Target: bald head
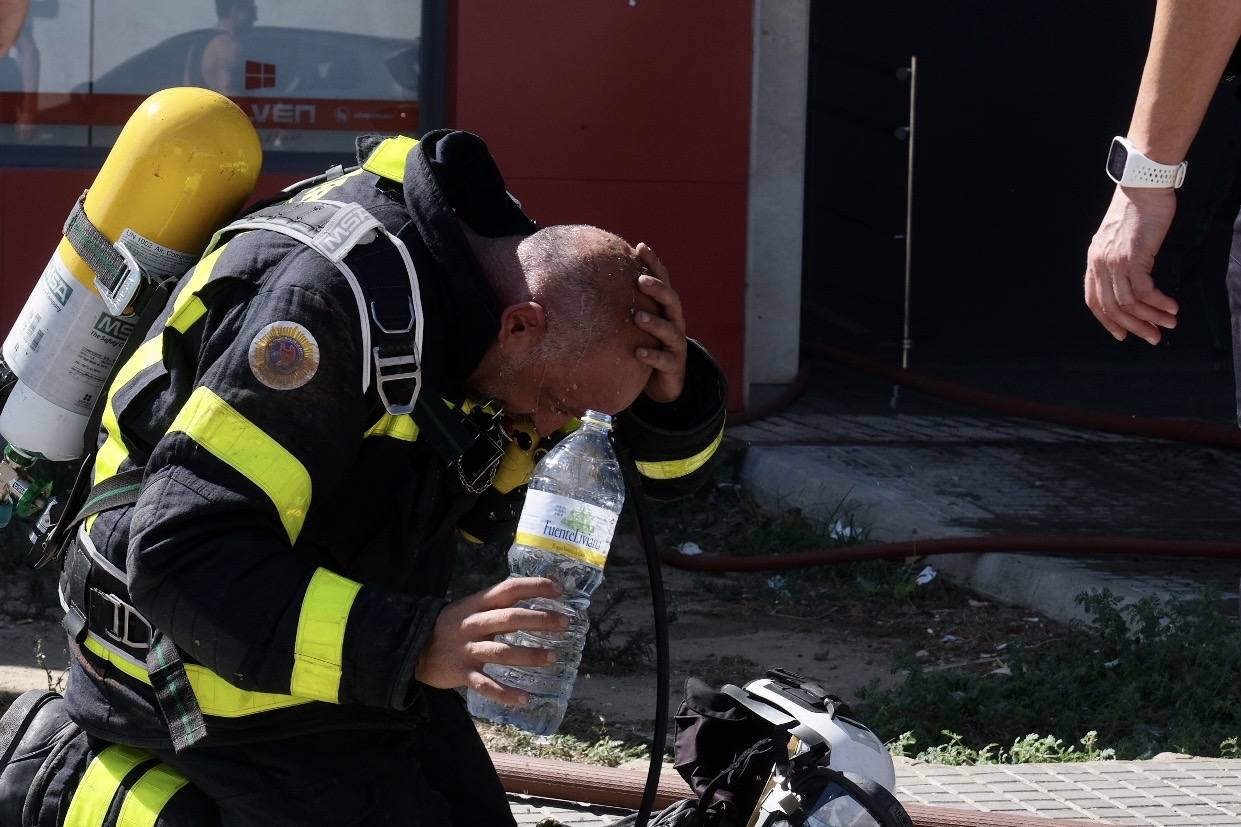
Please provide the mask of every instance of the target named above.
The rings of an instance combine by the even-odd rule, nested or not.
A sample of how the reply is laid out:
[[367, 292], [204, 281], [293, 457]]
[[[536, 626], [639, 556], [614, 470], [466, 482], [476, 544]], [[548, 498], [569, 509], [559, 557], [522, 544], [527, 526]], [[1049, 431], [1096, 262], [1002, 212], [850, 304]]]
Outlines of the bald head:
[[557, 351], [567, 347], [596, 347], [611, 343], [630, 349], [658, 344], [631, 323], [636, 310], [659, 311], [654, 302], [637, 288], [638, 277], [647, 272], [634, 250], [619, 236], [590, 225], [558, 225], [544, 228], [530, 236], [493, 239], [472, 238], [486, 277], [505, 306], [531, 301], [541, 305], [546, 317], [548, 339], [543, 346]]
[[651, 309], [649, 299], [637, 289], [638, 277], [647, 272], [632, 248], [620, 237], [594, 227], [578, 225], [548, 227], [523, 240], [516, 251], [532, 299], [543, 306], [547, 314], [551, 346], [561, 345], [594, 347], [613, 342], [630, 350], [645, 342], [646, 335], [632, 324], [633, 313], [640, 309]]
[[[581, 401], [574, 390], [601, 382], [609, 387], [589, 387], [597, 409], [612, 412], [628, 405], [647, 381], [651, 369], [634, 356], [638, 347], [659, 347], [656, 339], [633, 324], [636, 311], [660, 312], [654, 301], [638, 288], [638, 277], [647, 272], [636, 252], [622, 238], [595, 227], [580, 225], [550, 226], [528, 237], [485, 240], [471, 237], [485, 275], [504, 306], [497, 341], [476, 372], [476, 386], [487, 390], [490, 376], [509, 386], [509, 377], [528, 377], [529, 369], [573, 373], [572, 380], [555, 388], [556, 404]], [[538, 382], [545, 392], [549, 383], [539, 378]], [[488, 395], [498, 395], [493, 384]]]

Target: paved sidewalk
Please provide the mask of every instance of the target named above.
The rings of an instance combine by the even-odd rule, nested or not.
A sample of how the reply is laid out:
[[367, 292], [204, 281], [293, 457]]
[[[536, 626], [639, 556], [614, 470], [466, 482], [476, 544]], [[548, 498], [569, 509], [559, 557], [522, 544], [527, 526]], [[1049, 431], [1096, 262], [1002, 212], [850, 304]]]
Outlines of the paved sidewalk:
[[[1033, 764], [1012, 766], [950, 767], [901, 760], [897, 767], [897, 796], [903, 803], [1047, 818], [1101, 822], [1128, 827], [1178, 827], [1182, 825], [1241, 825], [1241, 761], [1189, 759], [1098, 762], [1075, 764]], [[545, 800], [511, 797], [518, 824], [532, 826], [551, 816], [566, 825], [609, 825], [619, 817], [614, 811]]]
[[910, 763], [898, 767], [898, 795], [903, 802], [966, 809], [975, 809], [1052, 818], [1104, 821], [1115, 825], [1241, 825], [1241, 761], [1186, 759], [1174, 760], [1094, 762], [1075, 764], [1033, 764], [1013, 766], [952, 767]]
[[[800, 508], [811, 517], [827, 515], [843, 503], [870, 526], [875, 541], [1009, 534], [1086, 534], [1203, 540], [1241, 540], [1241, 510], [1235, 507], [1235, 492], [1241, 489], [1241, 453], [1074, 429], [1031, 421], [991, 416], [904, 390], [897, 412], [887, 405], [892, 388], [843, 371], [824, 371], [809, 394], [778, 416], [730, 431], [730, 436], [749, 442], [741, 482], [761, 502], [771, 508]], [[1123, 825], [1241, 825], [1241, 760], [1163, 759], [1047, 765], [949, 767], [898, 761], [897, 797], [908, 804]], [[1079, 559], [1011, 554], [937, 556], [930, 561], [948, 576], [993, 597], [1062, 621], [1084, 617], [1073, 599], [1081, 591], [1105, 588], [1122, 597], [1187, 597], [1214, 588], [1236, 604], [1241, 561], [1122, 557]], [[515, 801], [514, 810], [523, 826], [551, 816], [568, 825], [608, 825], [617, 817], [602, 811], [555, 802]]]
[[[728, 431], [731, 437], [748, 442], [741, 483], [763, 504], [772, 508], [798, 507], [810, 517], [830, 515], [841, 506], [870, 528], [876, 542], [1009, 534], [1112, 536], [1164, 539], [1241, 541], [1241, 510], [1235, 505], [1235, 492], [1241, 489], [1241, 452], [1079, 430], [1027, 420], [998, 417], [906, 392], [897, 412], [875, 398], [889, 386], [850, 396], [819, 386], [778, 416]], [[1023, 606], [1059, 621], [1085, 618], [1074, 598], [1079, 592], [1105, 588], [1126, 599], [1193, 596], [1210, 587], [1236, 603], [1241, 561], [1122, 557], [1077, 559], [996, 553], [938, 556], [929, 561], [950, 577], [1000, 601]]]

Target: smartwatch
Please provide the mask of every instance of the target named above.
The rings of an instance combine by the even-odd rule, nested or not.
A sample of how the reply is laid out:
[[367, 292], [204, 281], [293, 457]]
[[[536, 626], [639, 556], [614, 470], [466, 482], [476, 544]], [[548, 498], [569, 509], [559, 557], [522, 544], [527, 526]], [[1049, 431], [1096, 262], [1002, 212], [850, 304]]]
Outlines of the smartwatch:
[[1113, 139], [1109, 152], [1106, 167], [1107, 174], [1115, 183], [1123, 187], [1146, 188], [1180, 188], [1184, 182], [1187, 166], [1186, 162], [1174, 165], [1161, 164], [1152, 160], [1141, 152], [1125, 137], [1118, 136]]

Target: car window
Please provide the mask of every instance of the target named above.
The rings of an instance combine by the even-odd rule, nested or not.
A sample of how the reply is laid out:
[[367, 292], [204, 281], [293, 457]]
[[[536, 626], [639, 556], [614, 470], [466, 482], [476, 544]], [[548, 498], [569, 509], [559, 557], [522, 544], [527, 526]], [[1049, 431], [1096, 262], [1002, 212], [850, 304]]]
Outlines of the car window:
[[[109, 146], [142, 98], [160, 89], [182, 85], [212, 86], [204, 70], [203, 55], [217, 38], [233, 38], [229, 49], [215, 48], [212, 79], [224, 78], [229, 88], [222, 88], [255, 123], [267, 149], [322, 151], [350, 148], [357, 131], [416, 131], [418, 118], [421, 3], [416, 0], [366, 0], [342, 20], [336, 4], [307, 4], [300, 0], [164, 0], [157, 15], [145, 4], [101, 5], [101, 0], [30, 0], [31, 15], [23, 23], [23, 39], [0, 64], [0, 92], [8, 92], [8, 106], [0, 106], [0, 142], [54, 145]], [[256, 14], [239, 28], [218, 15], [219, 8], [248, 4]], [[19, 61], [24, 52], [38, 58], [42, 70], [23, 75]], [[233, 64], [221, 75], [221, 53]]]

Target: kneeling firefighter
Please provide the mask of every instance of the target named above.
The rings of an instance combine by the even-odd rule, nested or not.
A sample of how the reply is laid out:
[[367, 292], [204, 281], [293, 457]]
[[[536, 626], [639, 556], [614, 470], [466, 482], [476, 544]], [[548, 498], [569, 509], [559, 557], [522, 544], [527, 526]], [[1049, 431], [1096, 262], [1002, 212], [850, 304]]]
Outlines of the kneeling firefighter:
[[69, 505], [49, 540], [49, 556], [64, 537], [61, 591], [72, 659], [66, 696], [24, 695], [0, 724], [0, 823], [45, 824], [508, 824], [513, 818], [491, 763], [454, 687], [467, 684], [511, 704], [523, 694], [495, 684], [480, 671], [486, 662], [543, 665], [548, 653], [491, 643], [497, 632], [560, 629], [561, 618], [514, 604], [555, 593], [545, 579], [516, 579], [449, 603], [445, 598], [459, 531], [487, 541], [511, 531], [538, 438], [553, 436], [587, 407], [619, 414], [616, 427], [657, 498], [685, 494], [704, 478], [722, 435], [725, 398], [722, 375], [704, 350], [685, 336], [679, 301], [655, 255], [593, 228], [537, 228], [509, 195], [485, 145], [474, 135], [444, 130], [422, 137], [361, 138], [356, 168], [332, 170], [217, 232], [106, 388], [87, 494]]

